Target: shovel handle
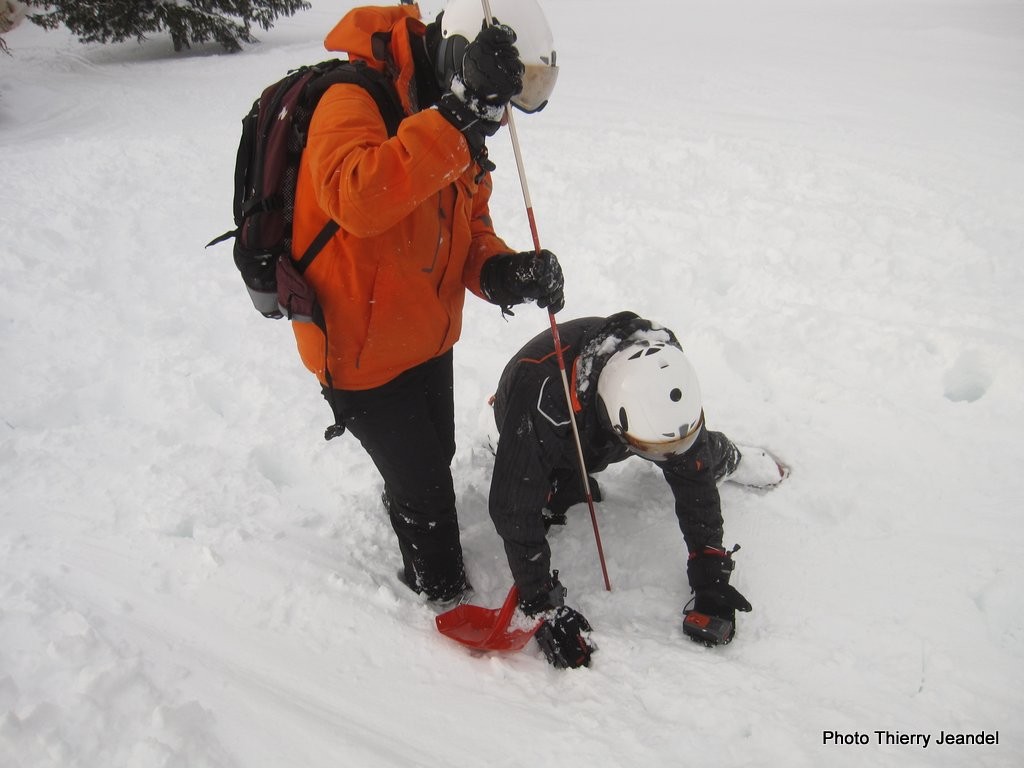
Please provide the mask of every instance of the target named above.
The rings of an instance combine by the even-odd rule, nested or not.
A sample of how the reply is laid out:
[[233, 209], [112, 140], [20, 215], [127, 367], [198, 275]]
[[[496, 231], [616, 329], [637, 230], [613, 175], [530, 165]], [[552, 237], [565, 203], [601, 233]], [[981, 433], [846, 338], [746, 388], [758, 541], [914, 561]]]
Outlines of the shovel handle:
[[497, 637], [505, 633], [510, 623], [517, 606], [518, 600], [518, 588], [513, 584], [508, 593], [506, 598], [499, 611], [496, 618], [494, 627], [487, 640], [492, 641]]
[[[509, 632], [509, 626], [512, 622], [512, 617], [519, 602], [519, 588], [513, 584], [501, 608], [495, 621], [495, 627], [487, 637], [486, 644], [492, 647], [498, 638], [507, 636]], [[531, 636], [541, 628], [541, 623], [539, 620], [528, 634]]]
[[518, 588], [513, 584], [508, 593], [506, 598], [497, 615], [495, 626], [488, 639], [492, 641], [500, 637], [505, 637], [514, 634], [524, 637], [532, 637], [542, 624], [542, 620], [536, 619], [532, 628], [528, 630], [522, 629], [510, 630], [510, 624], [518, 606], [518, 599], [519, 595]]

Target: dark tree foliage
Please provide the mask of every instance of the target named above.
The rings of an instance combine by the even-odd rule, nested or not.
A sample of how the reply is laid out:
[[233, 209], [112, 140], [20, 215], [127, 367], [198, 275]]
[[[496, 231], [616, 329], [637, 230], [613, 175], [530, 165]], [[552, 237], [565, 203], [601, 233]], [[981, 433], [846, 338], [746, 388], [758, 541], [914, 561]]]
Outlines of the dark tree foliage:
[[28, 4], [44, 11], [30, 15], [31, 20], [42, 27], [52, 29], [64, 23], [83, 42], [119, 42], [133, 37], [141, 41], [149, 34], [167, 31], [171, 36], [175, 50], [179, 51], [195, 43], [218, 42], [229, 52], [240, 51], [242, 42], [256, 42], [250, 31], [254, 24], [268, 31], [279, 16], [290, 16], [311, 6], [303, 0], [24, 0]]

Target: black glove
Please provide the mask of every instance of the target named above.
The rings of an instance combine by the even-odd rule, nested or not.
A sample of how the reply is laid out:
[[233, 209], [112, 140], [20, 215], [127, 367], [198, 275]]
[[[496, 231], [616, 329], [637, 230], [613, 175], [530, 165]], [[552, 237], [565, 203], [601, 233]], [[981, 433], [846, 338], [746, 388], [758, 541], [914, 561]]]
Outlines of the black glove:
[[525, 68], [515, 46], [516, 34], [510, 27], [499, 24], [484, 27], [474, 40], [467, 45], [463, 56], [461, 73], [458, 77], [461, 83], [463, 94], [459, 93], [459, 84], [452, 86], [457, 95], [465, 95], [464, 101], [482, 116], [494, 121], [500, 121], [502, 112], [511, 99], [522, 91]]
[[548, 662], [557, 668], [576, 668], [589, 665], [592, 653], [596, 649], [584, 634], [592, 631], [589, 623], [579, 612], [564, 605], [564, 598], [567, 591], [558, 579], [557, 569], [533, 596], [520, 601], [520, 608], [526, 615], [542, 619], [542, 624], [534, 635]]
[[546, 614], [543, 622], [537, 631], [535, 637], [548, 662], [558, 669], [573, 668], [589, 666], [594, 649], [585, 633], [591, 632], [591, 627], [585, 618], [577, 611], [567, 606], [562, 606]]
[[564, 307], [563, 274], [556, 256], [548, 250], [542, 250], [494, 256], [483, 265], [480, 280], [482, 289], [490, 302], [501, 306], [505, 309], [528, 300], [536, 300], [539, 308], [549, 308], [550, 313], [556, 313]]
[[521, 91], [524, 68], [514, 44], [516, 33], [510, 28], [501, 24], [483, 28], [475, 40], [466, 47], [460, 69], [453, 78], [450, 91], [442, 95], [437, 107], [440, 114], [462, 132], [469, 145], [471, 155], [483, 171], [494, 171], [496, 166], [487, 158], [485, 141], [499, 129], [505, 108], [511, 98]]
[[[728, 583], [735, 564], [732, 555], [738, 547], [731, 552], [719, 547], [707, 546], [690, 557], [687, 567], [687, 574], [691, 588], [694, 593], [694, 611], [729, 622], [733, 626], [721, 642], [726, 643], [731, 642], [735, 635], [735, 611], [748, 612], [752, 610], [752, 606], [741, 593]], [[707, 643], [706, 639], [687, 632], [693, 640]]]

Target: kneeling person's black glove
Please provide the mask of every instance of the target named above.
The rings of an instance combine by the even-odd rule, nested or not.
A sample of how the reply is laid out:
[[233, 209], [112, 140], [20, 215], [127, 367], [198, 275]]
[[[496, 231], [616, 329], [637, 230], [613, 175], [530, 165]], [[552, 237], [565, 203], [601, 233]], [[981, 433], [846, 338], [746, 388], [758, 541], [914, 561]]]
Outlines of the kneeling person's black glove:
[[483, 266], [480, 277], [481, 287], [488, 300], [505, 308], [535, 299], [539, 308], [548, 308], [551, 313], [556, 313], [564, 307], [564, 278], [557, 257], [548, 250], [541, 250], [499, 255], [491, 258]]
[[735, 564], [732, 553], [720, 547], [708, 546], [692, 556], [687, 565], [688, 579], [694, 595], [694, 612], [727, 622], [728, 626], [715, 622], [713, 627], [704, 626], [688, 617], [684, 624], [684, 631], [690, 639], [709, 645], [730, 643], [735, 636], [735, 611], [749, 612], [753, 607], [741, 593], [728, 583]]
[[559, 582], [557, 569], [534, 595], [519, 603], [521, 610], [527, 615], [543, 621], [534, 636], [549, 663], [560, 669], [589, 666], [592, 653], [596, 648], [589, 641], [590, 623], [577, 611], [564, 605], [565, 587]]
[[548, 662], [559, 669], [589, 666], [594, 648], [585, 634], [591, 631], [589, 623], [579, 612], [567, 606], [561, 606], [548, 613], [537, 631], [535, 637]]

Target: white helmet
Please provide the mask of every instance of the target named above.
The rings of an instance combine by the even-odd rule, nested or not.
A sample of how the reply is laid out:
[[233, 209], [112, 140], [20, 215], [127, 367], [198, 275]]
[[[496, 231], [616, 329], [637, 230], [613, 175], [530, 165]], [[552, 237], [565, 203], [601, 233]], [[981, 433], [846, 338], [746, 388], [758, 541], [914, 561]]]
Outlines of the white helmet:
[[[552, 34], [544, 14], [536, 0], [489, 0], [491, 21], [511, 27], [517, 35], [515, 44], [525, 68], [522, 91], [512, 99], [512, 104], [523, 111], [530, 113], [538, 111], [545, 106], [553, 90], [558, 72]], [[475, 39], [485, 23], [483, 0], [449, 0], [440, 18], [441, 38], [437, 54], [436, 69], [440, 81], [446, 88], [460, 65], [466, 45]]]
[[635, 341], [610, 357], [599, 375], [597, 389], [599, 404], [605, 408], [612, 429], [627, 445], [630, 451], [651, 460], [660, 461], [685, 453], [695, 442], [704, 424], [701, 393], [696, 373], [691, 363], [680, 348], [663, 342]]

